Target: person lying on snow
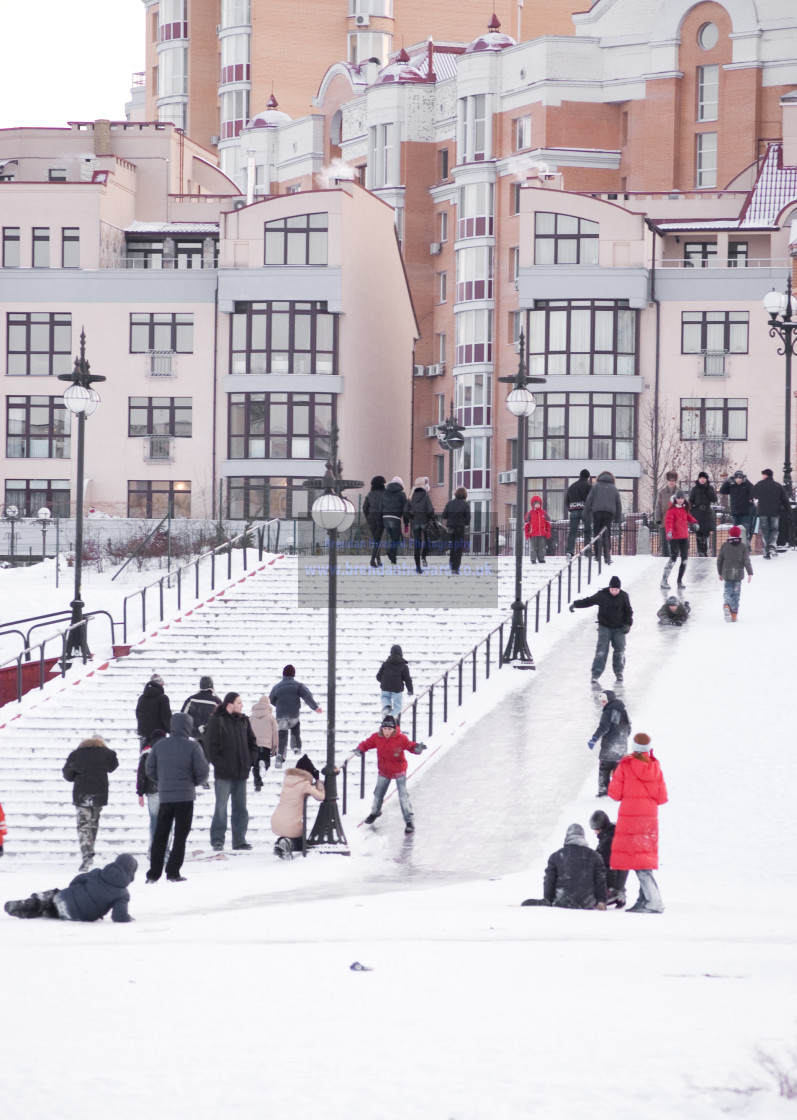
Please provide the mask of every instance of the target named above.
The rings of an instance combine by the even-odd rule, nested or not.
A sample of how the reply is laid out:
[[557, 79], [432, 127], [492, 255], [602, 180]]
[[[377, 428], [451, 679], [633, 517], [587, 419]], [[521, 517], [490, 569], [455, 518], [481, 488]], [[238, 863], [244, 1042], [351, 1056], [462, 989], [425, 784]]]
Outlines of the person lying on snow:
[[110, 910], [113, 922], [129, 922], [135, 920], [128, 914], [129, 892], [127, 888], [134, 878], [137, 867], [137, 860], [131, 854], [122, 854], [103, 868], [80, 874], [71, 881], [68, 887], [62, 890], [56, 888], [33, 894], [27, 899], [6, 902], [4, 909], [9, 915], [24, 919], [41, 917], [71, 921], [92, 922], [103, 918]]

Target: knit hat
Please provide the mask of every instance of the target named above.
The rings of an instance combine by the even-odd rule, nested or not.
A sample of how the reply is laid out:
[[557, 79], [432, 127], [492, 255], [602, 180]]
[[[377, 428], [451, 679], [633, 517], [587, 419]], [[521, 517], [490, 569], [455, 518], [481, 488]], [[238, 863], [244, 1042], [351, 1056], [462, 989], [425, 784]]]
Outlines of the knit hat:
[[612, 587], [621, 588], [621, 582], [619, 577], [615, 575], [610, 579], [609, 583], [609, 587], [612, 588]]
[[705, 471], [701, 471], [698, 475], [698, 480], [702, 478], [705, 478], [708, 482], [708, 475]]
[[741, 470], [736, 470], [734, 473], [733, 477], [736, 478], [744, 478], [744, 472]]
[[371, 489], [384, 489], [386, 484], [384, 476], [378, 475], [371, 478]]
[[200, 678], [200, 689], [212, 689], [214, 685], [213, 679], [209, 676], [205, 675]]
[[677, 499], [686, 499], [686, 495], [684, 491], [678, 488], [675, 493], [674, 497], [677, 501]]
[[604, 828], [610, 823], [610, 819], [606, 813], [602, 810], [596, 810], [591, 816], [589, 822], [590, 828], [594, 830], [600, 830]]
[[387, 715], [382, 718], [381, 727], [397, 728], [396, 721], [394, 717], [389, 715]]
[[402, 647], [397, 644], [393, 644], [390, 649], [390, 654], [401, 657], [403, 654]]
[[164, 684], [163, 678], [157, 673], [153, 673], [150, 679], [150, 683], [154, 683], [163, 686]]
[[282, 672], [282, 676], [295, 677], [296, 671], [293, 665], [289, 664], [283, 668]]
[[590, 472], [586, 469], [581, 469], [579, 476], [580, 479], [588, 479], [590, 476]]
[[604, 697], [608, 703], [616, 699], [616, 695], [614, 691], [608, 689], [603, 691], [599, 694], [599, 698]]
[[741, 526], [732, 526], [729, 530], [729, 538], [737, 539], [741, 537]]
[[647, 749], [651, 741], [650, 736], [643, 732], [639, 732], [634, 737], [633, 742], [644, 751]]
[[308, 772], [316, 781], [319, 777], [319, 772], [307, 754], [303, 754], [301, 758], [294, 764], [296, 769], [298, 769]]
[[149, 736], [146, 745], [152, 746], [159, 741], [167, 737], [167, 732], [159, 728], [152, 731]]
[[587, 847], [583, 828], [580, 824], [575, 823], [568, 826], [565, 838], [565, 845], [570, 844], [575, 844]]
[[668, 607], [679, 606], [679, 601], [675, 595], [669, 595], [666, 600], [666, 604]]

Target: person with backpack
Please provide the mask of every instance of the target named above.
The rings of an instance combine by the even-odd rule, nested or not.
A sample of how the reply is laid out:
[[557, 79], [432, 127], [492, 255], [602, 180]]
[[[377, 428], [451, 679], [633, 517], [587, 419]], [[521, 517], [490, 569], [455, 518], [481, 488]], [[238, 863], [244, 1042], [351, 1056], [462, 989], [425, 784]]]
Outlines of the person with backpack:
[[599, 754], [598, 797], [607, 796], [610, 779], [619, 762], [627, 754], [627, 743], [631, 725], [625, 706], [612, 690], [604, 690], [599, 697], [603, 709], [598, 727], [588, 743], [589, 749], [593, 750], [599, 739], [601, 743]]
[[616, 523], [619, 527], [622, 523], [622, 504], [619, 492], [615, 484], [615, 477], [610, 471], [602, 471], [598, 476], [585, 501], [584, 509], [585, 515], [591, 519], [593, 535], [600, 537], [596, 542], [595, 555], [599, 559], [602, 550], [606, 564], [611, 564], [610, 543], [611, 524]]
[[546, 547], [551, 535], [551, 523], [547, 513], [543, 507], [541, 498], [535, 495], [531, 498], [529, 511], [526, 515], [524, 523], [524, 535], [529, 542], [531, 563], [545, 563]]

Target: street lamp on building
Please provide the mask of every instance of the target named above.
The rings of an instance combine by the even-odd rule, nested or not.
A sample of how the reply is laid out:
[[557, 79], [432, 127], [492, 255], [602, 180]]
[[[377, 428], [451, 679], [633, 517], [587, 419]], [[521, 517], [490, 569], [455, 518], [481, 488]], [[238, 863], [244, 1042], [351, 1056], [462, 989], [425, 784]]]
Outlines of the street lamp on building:
[[96, 411], [100, 403], [100, 397], [91, 384], [107, 379], [101, 375], [92, 375], [85, 354], [85, 332], [81, 330], [80, 343], [80, 354], [75, 360], [72, 373], [59, 375], [59, 380], [71, 382], [63, 396], [65, 407], [78, 418], [76, 497], [75, 571], [74, 597], [71, 604], [72, 612], [70, 630], [65, 649], [65, 658], [69, 659], [78, 652], [85, 661], [89, 654], [85, 625], [83, 623], [83, 603], [81, 595], [83, 540], [83, 511], [85, 419]]
[[794, 316], [797, 311], [797, 299], [792, 294], [792, 280], [789, 274], [785, 294], [773, 290], [766, 295], [762, 301], [765, 310], [769, 316], [770, 336], [781, 338], [783, 345], [778, 348], [778, 353], [785, 356], [785, 416], [783, 485], [790, 500], [792, 495], [791, 442], [791, 406], [792, 356], [795, 352], [795, 332], [797, 332], [797, 320]]
[[438, 425], [438, 441], [441, 449], [449, 452], [449, 499], [453, 498], [454, 484], [453, 486], [454, 474], [453, 465], [454, 453], [462, 448], [465, 442], [464, 429], [455, 419], [453, 398], [450, 404], [450, 415], [442, 424]]
[[527, 643], [525, 614], [522, 601], [522, 578], [524, 510], [525, 506], [524, 483], [524, 466], [526, 447], [527, 420], [536, 410], [536, 400], [528, 386], [532, 384], [545, 384], [545, 378], [532, 378], [527, 375], [525, 359], [525, 337], [521, 330], [519, 341], [519, 362], [515, 376], [498, 378], [499, 381], [514, 386], [507, 396], [506, 405], [508, 411], [517, 417], [516, 488], [515, 545], [515, 597], [512, 606], [512, 619], [510, 635], [502, 655], [505, 662], [514, 661], [519, 662], [517, 668], [536, 669]]
[[327, 756], [325, 769], [325, 795], [308, 838], [308, 845], [315, 846], [323, 844], [338, 845], [337, 852], [349, 854], [337, 802], [336, 761], [335, 751], [336, 691], [337, 565], [337, 547], [338, 533], [347, 531], [353, 524], [356, 517], [355, 507], [343, 494], [343, 490], [363, 487], [361, 481], [345, 480], [341, 477], [342, 466], [337, 457], [337, 429], [333, 429], [330, 457], [326, 465], [326, 472], [322, 480], [308, 480], [304, 485], [309, 489], [320, 489], [324, 492], [312, 504], [311, 515], [316, 525], [328, 534], [328, 623]]

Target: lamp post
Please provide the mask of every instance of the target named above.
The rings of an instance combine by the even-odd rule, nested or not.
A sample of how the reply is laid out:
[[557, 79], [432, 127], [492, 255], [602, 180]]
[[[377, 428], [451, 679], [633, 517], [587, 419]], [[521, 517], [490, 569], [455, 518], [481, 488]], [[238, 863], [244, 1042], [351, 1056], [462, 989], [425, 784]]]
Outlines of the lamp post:
[[792, 280], [789, 274], [785, 294], [774, 291], [767, 294], [762, 301], [764, 309], [769, 315], [770, 337], [777, 337], [782, 340], [783, 346], [778, 348], [778, 354], [785, 355], [785, 417], [783, 485], [790, 500], [792, 496], [791, 443], [791, 382], [792, 356], [795, 352], [795, 332], [797, 332], [797, 320], [793, 317], [797, 309], [797, 299], [792, 294]]
[[324, 844], [339, 845], [336, 850], [341, 854], [349, 855], [349, 851], [338, 808], [337, 795], [335, 744], [336, 698], [336, 635], [337, 613], [337, 546], [338, 532], [348, 530], [357, 518], [353, 503], [341, 495], [344, 489], [362, 488], [363, 482], [341, 479], [342, 466], [337, 457], [337, 428], [332, 431], [331, 451], [323, 480], [307, 480], [304, 485], [309, 489], [323, 489], [322, 494], [313, 502], [311, 515], [315, 524], [328, 533], [328, 658], [327, 715], [327, 756], [325, 769], [325, 795], [308, 838], [308, 845], [313, 846]]
[[10, 528], [10, 558], [12, 565], [14, 558], [15, 527], [21, 516], [19, 509], [16, 505], [10, 504], [5, 507], [4, 515], [4, 519], [9, 522]]
[[515, 667], [525, 669], [536, 669], [527, 643], [525, 614], [523, 609], [522, 594], [523, 531], [525, 502], [524, 487], [524, 466], [526, 443], [527, 420], [536, 410], [536, 401], [528, 385], [533, 384], [545, 384], [545, 378], [532, 378], [527, 376], [525, 358], [525, 335], [521, 330], [519, 341], [519, 362], [515, 376], [497, 378], [501, 382], [515, 386], [506, 397], [506, 407], [518, 420], [517, 440], [515, 544], [515, 597], [512, 606], [512, 621], [509, 639], [502, 656], [504, 662], [515, 661], [520, 663]]
[[454, 410], [454, 402], [452, 398], [450, 405], [450, 414], [442, 424], [438, 425], [438, 440], [440, 448], [449, 452], [449, 501], [453, 498], [454, 487], [453, 483], [454, 477], [453, 462], [454, 452], [462, 448], [465, 440], [464, 429], [455, 419]]
[[100, 397], [92, 387], [92, 383], [105, 381], [104, 375], [91, 375], [89, 364], [85, 356], [85, 333], [82, 329], [80, 339], [80, 354], [75, 360], [72, 373], [59, 375], [59, 380], [71, 382], [63, 396], [65, 406], [78, 420], [76, 500], [75, 569], [74, 597], [71, 604], [72, 612], [71, 627], [65, 649], [65, 658], [70, 661], [73, 654], [79, 653], [85, 661], [90, 655], [88, 647], [85, 625], [80, 625], [83, 621], [83, 602], [81, 596], [83, 538], [83, 503], [85, 424], [86, 417], [93, 414], [100, 404]]
[[46, 507], [42, 507], [38, 510], [37, 517], [38, 523], [40, 527], [42, 535], [42, 562], [44, 563], [46, 559], [46, 535], [51, 523], [51, 511]]

